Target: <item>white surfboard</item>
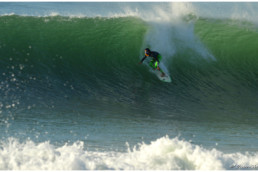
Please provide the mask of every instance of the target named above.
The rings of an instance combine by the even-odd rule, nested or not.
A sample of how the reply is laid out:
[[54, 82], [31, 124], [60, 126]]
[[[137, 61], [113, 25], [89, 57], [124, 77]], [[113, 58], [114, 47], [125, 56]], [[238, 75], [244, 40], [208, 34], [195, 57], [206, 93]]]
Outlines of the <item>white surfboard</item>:
[[162, 81], [165, 82], [171, 82], [171, 79], [169, 75], [164, 72], [165, 74], [165, 76], [162, 76], [162, 72], [161, 72], [158, 70], [154, 70], [155, 75]]

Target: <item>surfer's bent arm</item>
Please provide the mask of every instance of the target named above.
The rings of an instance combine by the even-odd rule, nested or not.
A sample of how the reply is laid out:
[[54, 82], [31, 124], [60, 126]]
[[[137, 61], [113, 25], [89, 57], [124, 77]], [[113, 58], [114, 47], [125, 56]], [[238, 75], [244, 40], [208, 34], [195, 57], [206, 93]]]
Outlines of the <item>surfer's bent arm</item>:
[[155, 56], [155, 60], [159, 63], [160, 63], [159, 59], [156, 57]]
[[160, 53], [154, 52], [153, 51], [152, 56], [159, 64], [160, 62], [158, 56], [161, 54], [158, 54]]

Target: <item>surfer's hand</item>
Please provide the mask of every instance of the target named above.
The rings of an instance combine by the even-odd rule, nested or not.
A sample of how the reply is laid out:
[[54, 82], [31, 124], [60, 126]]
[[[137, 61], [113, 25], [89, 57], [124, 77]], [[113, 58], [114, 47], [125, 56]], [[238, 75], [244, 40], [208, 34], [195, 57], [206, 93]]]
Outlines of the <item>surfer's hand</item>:
[[142, 62], [139, 62], [139, 64], [142, 64]]

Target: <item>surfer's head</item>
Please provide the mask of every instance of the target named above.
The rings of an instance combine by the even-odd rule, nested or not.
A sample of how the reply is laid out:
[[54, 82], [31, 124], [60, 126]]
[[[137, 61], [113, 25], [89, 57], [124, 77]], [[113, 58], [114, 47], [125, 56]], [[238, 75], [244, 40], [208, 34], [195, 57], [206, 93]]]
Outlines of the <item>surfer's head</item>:
[[145, 56], [149, 56], [151, 51], [149, 50], [151, 49], [147, 48], [145, 50]]

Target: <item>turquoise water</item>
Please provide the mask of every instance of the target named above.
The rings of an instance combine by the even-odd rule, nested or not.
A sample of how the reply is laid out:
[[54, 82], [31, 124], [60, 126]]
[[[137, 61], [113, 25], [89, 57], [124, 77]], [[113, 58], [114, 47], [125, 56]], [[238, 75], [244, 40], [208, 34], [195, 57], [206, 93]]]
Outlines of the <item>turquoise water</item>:
[[[257, 3], [117, 3], [24, 3], [2, 3], [0, 5], [0, 129], [0, 169], [7, 170], [47, 170], [108, 170], [216, 170], [257, 169], [258, 161], [257, 98], [258, 78], [257, 22], [254, 16]], [[146, 46], [162, 54], [162, 64], [172, 79], [172, 83], [161, 82], [149, 69], [147, 60], [142, 66], [138, 64], [143, 55], [143, 51]]]

